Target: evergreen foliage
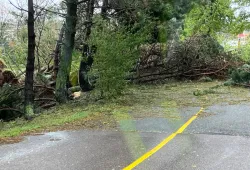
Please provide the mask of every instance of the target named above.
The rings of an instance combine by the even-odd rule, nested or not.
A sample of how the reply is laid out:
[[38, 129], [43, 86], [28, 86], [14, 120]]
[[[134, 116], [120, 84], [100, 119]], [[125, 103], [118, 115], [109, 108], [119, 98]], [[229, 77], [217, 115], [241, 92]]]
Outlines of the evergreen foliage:
[[238, 83], [242, 84], [240, 83], [246, 84], [250, 84], [250, 65], [246, 64], [245, 63], [242, 67], [235, 69], [234, 68], [231, 72], [231, 78], [234, 83]]
[[23, 114], [21, 111], [23, 107], [23, 99], [22, 94], [23, 96], [22, 89], [20, 89], [16, 86], [11, 86], [7, 84], [6, 84], [1, 88], [0, 89], [0, 119], [2, 119], [8, 121], [23, 115]]
[[195, 34], [209, 34], [215, 36], [217, 35], [215, 34], [219, 32], [232, 33], [238, 33], [244, 30], [248, 24], [246, 26], [247, 20], [242, 15], [236, 16], [235, 13], [236, 9], [232, 8], [231, 3], [232, 5], [232, 0], [216, 0], [212, 1], [208, 0], [209, 1], [204, 1], [199, 3], [195, 3], [193, 6], [192, 10], [186, 15], [184, 27], [184, 31], [183, 35], [186, 37], [187, 36], [191, 36]]
[[122, 93], [126, 86], [127, 82], [125, 79], [129, 74], [130, 71], [136, 63], [139, 55], [139, 46], [147, 40], [149, 31], [146, 27], [137, 32], [133, 34], [123, 27], [116, 27], [115, 25], [111, 24], [104, 20], [99, 19], [95, 22], [99, 23], [93, 28], [92, 37], [90, 41], [92, 45], [93, 43], [97, 48], [97, 52], [94, 57], [94, 61], [92, 71], [92, 77], [98, 77], [96, 81], [96, 90], [101, 93], [103, 97], [113, 97]]

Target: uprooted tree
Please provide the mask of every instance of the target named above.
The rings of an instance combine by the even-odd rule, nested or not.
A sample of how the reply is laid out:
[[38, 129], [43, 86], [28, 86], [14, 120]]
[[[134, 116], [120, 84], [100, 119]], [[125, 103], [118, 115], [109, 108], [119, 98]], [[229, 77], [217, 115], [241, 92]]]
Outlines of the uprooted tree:
[[181, 79], [198, 79], [204, 76], [210, 76], [211, 78], [222, 79], [227, 78], [229, 69], [236, 67], [243, 63], [241, 59], [231, 53], [225, 52], [222, 46], [212, 37], [208, 35], [195, 35], [184, 40], [186, 41], [181, 42], [176, 46], [172, 47], [173, 55], [166, 55], [164, 50], [164, 46], [160, 44], [147, 45], [142, 47], [141, 52], [141, 60], [134, 75], [132, 79], [135, 81], [140, 83], [145, 82], [149, 82], [158, 80], [162, 80], [170, 78]]

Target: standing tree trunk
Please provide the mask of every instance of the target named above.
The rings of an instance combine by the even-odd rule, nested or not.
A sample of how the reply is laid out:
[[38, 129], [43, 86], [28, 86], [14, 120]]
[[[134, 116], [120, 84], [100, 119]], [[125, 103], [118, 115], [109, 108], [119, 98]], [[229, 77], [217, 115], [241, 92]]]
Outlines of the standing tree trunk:
[[93, 22], [92, 19], [93, 21], [94, 7], [94, 3], [95, 1], [94, 0], [90, 0], [87, 2], [86, 17], [86, 31], [84, 39], [84, 43], [88, 43], [87, 42], [90, 36], [91, 32], [91, 30]]
[[61, 53], [61, 48], [64, 34], [65, 30], [65, 23], [64, 23], [61, 28], [59, 35], [59, 37], [56, 44], [54, 52], [54, 58], [53, 73], [53, 79], [55, 80], [57, 76], [59, 68], [59, 60]]
[[28, 54], [26, 68], [25, 86], [24, 91], [25, 98], [24, 105], [24, 110], [26, 118], [31, 118], [34, 114], [34, 91], [33, 87], [34, 79], [34, 73], [35, 53], [35, 41], [34, 22], [34, 15], [33, 0], [28, 0]]
[[77, 11], [77, 6], [78, 0], [68, 0], [66, 1], [67, 9], [67, 13], [65, 27], [65, 36], [63, 42], [62, 55], [60, 58], [59, 69], [56, 80], [56, 97], [58, 102], [63, 103], [67, 101], [67, 88], [66, 86], [70, 71], [71, 70], [72, 56], [74, 45], [76, 31]]
[[87, 42], [90, 36], [93, 22], [92, 20], [94, 12], [94, 0], [90, 0], [87, 2], [86, 15], [86, 26], [85, 24], [86, 30], [84, 38], [84, 45], [81, 59], [79, 71], [78, 76], [79, 84], [82, 90], [82, 91], [86, 92], [89, 91], [93, 89], [93, 86], [90, 84], [88, 76], [88, 73], [93, 63], [93, 52], [92, 54], [93, 49], [89, 47], [88, 42]]

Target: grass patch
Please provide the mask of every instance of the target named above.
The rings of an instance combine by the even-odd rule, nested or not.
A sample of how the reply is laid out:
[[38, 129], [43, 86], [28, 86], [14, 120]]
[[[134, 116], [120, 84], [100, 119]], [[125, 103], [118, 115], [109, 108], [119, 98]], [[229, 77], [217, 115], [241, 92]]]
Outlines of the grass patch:
[[[177, 121], [180, 117], [177, 109], [189, 106], [200, 107], [204, 107], [216, 104], [224, 103], [231, 104], [236, 104], [250, 101], [249, 89], [239, 87], [221, 86], [222, 82], [191, 82], [187, 83], [181, 82], [171, 82], [171, 83], [160, 85], [154, 85], [132, 86], [120, 97], [112, 100], [95, 102], [86, 104], [83, 100], [74, 101], [64, 105], [53, 108], [45, 112], [31, 121], [27, 121], [20, 119], [0, 125], [0, 139], [8, 137], [13, 137], [35, 133], [59, 130], [90, 128], [93, 129], [107, 129], [105, 128], [119, 129], [119, 122], [149, 117], [159, 117]], [[198, 90], [203, 95], [194, 95], [193, 93]]]
[[[31, 133], [35, 131], [49, 131], [53, 129], [57, 129], [55, 127], [81, 119], [87, 117], [89, 113], [84, 111], [80, 112], [75, 112], [70, 109], [66, 109], [62, 107], [56, 111], [52, 111], [52, 113], [46, 113], [42, 114], [31, 121], [26, 121], [23, 119], [17, 119], [14, 121], [6, 123], [3, 123], [2, 127], [0, 131], [0, 138], [6, 137], [10, 137], [19, 136], [19, 135]], [[76, 110], [80, 109], [79, 107], [78, 109], [74, 109]]]

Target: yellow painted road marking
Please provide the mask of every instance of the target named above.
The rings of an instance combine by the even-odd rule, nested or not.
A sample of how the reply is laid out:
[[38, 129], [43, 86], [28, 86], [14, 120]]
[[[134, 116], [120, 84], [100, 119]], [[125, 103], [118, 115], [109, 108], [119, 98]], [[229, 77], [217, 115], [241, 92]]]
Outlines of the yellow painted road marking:
[[200, 114], [203, 112], [204, 108], [201, 108], [200, 111], [193, 116], [182, 126], [175, 132], [171, 134], [171, 135], [164, 139], [164, 140], [151, 150], [146, 153], [136, 160], [126, 167], [122, 169], [124, 170], [131, 170], [137, 166], [145, 160], [151, 156], [159, 150], [174, 138], [177, 134], [181, 134], [198, 116]]

